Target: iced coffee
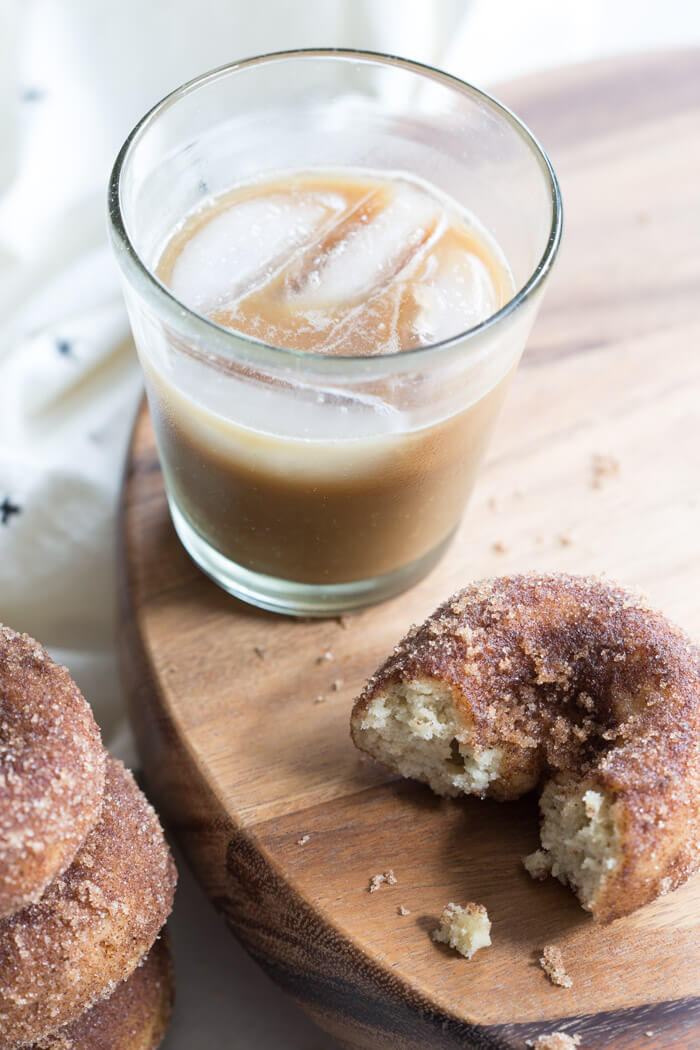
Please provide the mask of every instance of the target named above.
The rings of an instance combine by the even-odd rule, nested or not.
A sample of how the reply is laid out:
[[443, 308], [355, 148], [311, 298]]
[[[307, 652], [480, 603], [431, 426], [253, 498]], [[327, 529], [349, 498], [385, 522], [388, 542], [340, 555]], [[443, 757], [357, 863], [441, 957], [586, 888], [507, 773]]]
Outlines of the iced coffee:
[[395, 595], [422, 577], [439, 558], [457, 528], [504, 393], [525, 344], [558, 249], [562, 218], [558, 186], [548, 158], [518, 118], [482, 91], [447, 74], [394, 57], [331, 48], [261, 55], [211, 71], [176, 89], [142, 118], [123, 145], [111, 174], [109, 198], [110, 232], [146, 385], [172, 520], [187, 553], [223, 588], [251, 604], [296, 615], [333, 615]]
[[[332, 378], [307, 388], [301, 375], [295, 397], [289, 397], [292, 379], [222, 361], [210, 360], [207, 390], [202, 389], [197, 347], [180, 346], [180, 356], [191, 360], [174, 371], [146, 363], [151, 409], [172, 498], [191, 527], [224, 557], [252, 572], [304, 584], [347, 584], [390, 574], [439, 553], [458, 522], [514, 362], [477, 368], [459, 411], [422, 426], [424, 401], [439, 403], [451, 373], [412, 376], [410, 386], [398, 400], [391, 375], [380, 376], [347, 393]], [[156, 273], [185, 305], [222, 326], [275, 347], [326, 357], [362, 358], [400, 354], [450, 339], [493, 315], [513, 293], [513, 280], [500, 250], [474, 218], [426, 184], [402, 175], [390, 178], [364, 173], [300, 173], [231, 190], [188, 217], [166, 245]]]

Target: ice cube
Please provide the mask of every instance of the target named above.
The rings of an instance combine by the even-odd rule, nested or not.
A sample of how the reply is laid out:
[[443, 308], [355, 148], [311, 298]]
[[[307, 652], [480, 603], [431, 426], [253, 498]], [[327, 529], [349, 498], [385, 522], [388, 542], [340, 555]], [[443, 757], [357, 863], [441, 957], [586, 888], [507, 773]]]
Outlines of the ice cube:
[[342, 195], [330, 192], [291, 191], [270, 193], [264, 196], [248, 199], [219, 210], [188, 238], [175, 262], [168, 282], [176, 296], [192, 308], [205, 314], [225, 307], [269, 277], [300, 248], [316, 238], [330, 218], [342, 213], [346, 205]]
[[379, 188], [368, 196], [285, 269], [283, 295], [294, 310], [332, 309], [341, 312], [378, 293], [423, 252], [445, 220], [444, 210], [438, 200], [419, 188], [398, 180]]
[[417, 309], [412, 323], [415, 345], [427, 345], [459, 334], [486, 319], [498, 309], [499, 301], [492, 277], [484, 262], [475, 254], [458, 250], [441, 249], [443, 245], [437, 245], [421, 278], [412, 283], [412, 293]]

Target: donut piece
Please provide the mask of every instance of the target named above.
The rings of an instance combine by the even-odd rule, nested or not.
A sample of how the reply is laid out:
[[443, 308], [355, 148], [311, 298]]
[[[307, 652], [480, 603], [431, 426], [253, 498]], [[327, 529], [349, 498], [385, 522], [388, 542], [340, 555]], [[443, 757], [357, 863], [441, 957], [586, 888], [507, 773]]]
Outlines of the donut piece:
[[174, 864], [156, 815], [127, 770], [117, 761], [108, 757], [102, 815], [65, 873], [53, 882], [42, 899], [17, 914], [0, 921], [0, 1047], [34, 1043], [56, 1029], [70, 1023], [127, 978], [150, 949], [171, 910], [176, 877]]
[[498, 578], [475, 583], [446, 601], [421, 627], [412, 629], [369, 682], [352, 710], [351, 732], [356, 745], [399, 774], [425, 781], [440, 795], [474, 794], [502, 799], [513, 799], [545, 782], [540, 800], [542, 848], [529, 863], [534, 875], [550, 873], [570, 884], [596, 921], [607, 922], [632, 911], [685, 882], [700, 864], [700, 651], [680, 630], [633, 593], [601, 579], [552, 574]]
[[56, 664], [41, 645], [28, 636], [0, 625], [0, 919], [39, 899], [49, 883], [69, 866], [87, 833], [98, 819], [104, 786], [104, 752], [91, 710], [65, 668]]
[[26, 1050], [153, 1050], [160, 1045], [169, 1024], [174, 997], [172, 963], [167, 936], [161, 936], [147, 956], [126, 981], [118, 985], [110, 997], [99, 1002], [73, 1022], [32, 1045]]

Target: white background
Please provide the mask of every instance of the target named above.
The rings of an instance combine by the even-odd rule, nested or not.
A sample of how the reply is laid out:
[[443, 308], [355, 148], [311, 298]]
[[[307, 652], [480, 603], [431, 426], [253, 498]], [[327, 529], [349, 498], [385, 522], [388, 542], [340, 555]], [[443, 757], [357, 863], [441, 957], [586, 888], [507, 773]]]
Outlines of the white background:
[[[412, 0], [43, 0], [0, 0], [0, 504], [6, 496], [21, 510], [0, 527], [0, 621], [36, 635], [70, 669], [93, 704], [107, 743], [127, 760], [133, 758], [119, 693], [114, 646], [114, 527], [119, 478], [129, 426], [141, 387], [104, 231], [104, 189], [114, 154], [135, 120], [164, 93], [203, 70], [246, 55], [299, 46], [351, 46], [382, 50], [437, 64], [485, 88], [502, 79], [603, 55], [700, 43], [700, 4], [688, 0]], [[223, 928], [181, 862], [181, 881], [172, 928], [177, 963], [178, 999], [167, 1050], [213, 1048], [316, 1050], [333, 1045], [267, 981]], [[61, 339], [70, 342], [70, 355], [56, 353]]]

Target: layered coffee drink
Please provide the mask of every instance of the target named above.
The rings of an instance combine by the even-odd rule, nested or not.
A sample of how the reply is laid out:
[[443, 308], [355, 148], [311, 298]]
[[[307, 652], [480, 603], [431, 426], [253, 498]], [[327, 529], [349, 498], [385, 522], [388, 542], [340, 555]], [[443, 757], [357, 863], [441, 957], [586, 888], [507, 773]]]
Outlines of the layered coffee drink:
[[[404, 174], [388, 176], [360, 171], [296, 172], [236, 188], [204, 203], [171, 234], [157, 264], [157, 276], [185, 306], [243, 339], [246, 360], [219, 355], [173, 334], [143, 361], [150, 404], [171, 500], [186, 525], [220, 555], [248, 572], [309, 585], [344, 585], [381, 577], [436, 559], [456, 527], [520, 349], [480, 355], [469, 347], [442, 360], [448, 342], [492, 317], [514, 294], [513, 277], [499, 247], [473, 216], [429, 184]], [[280, 348], [280, 367], [256, 361], [255, 343]], [[394, 368], [395, 360], [414, 353], [415, 368]], [[431, 354], [440, 367], [425, 367]]]

